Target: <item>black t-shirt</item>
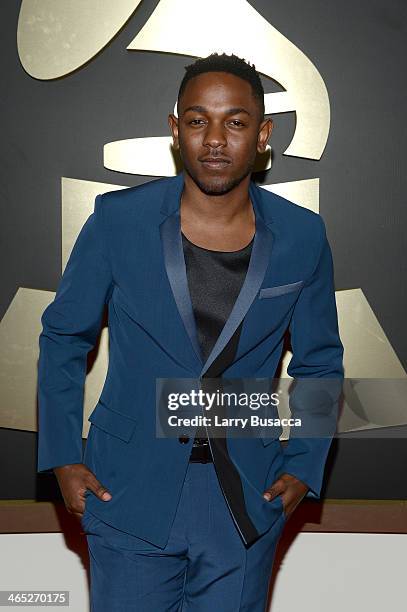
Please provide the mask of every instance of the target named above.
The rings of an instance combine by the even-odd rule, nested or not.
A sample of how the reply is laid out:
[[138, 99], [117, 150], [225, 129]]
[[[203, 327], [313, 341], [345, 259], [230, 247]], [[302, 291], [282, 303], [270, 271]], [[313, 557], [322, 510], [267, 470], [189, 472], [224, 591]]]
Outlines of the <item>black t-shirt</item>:
[[[189, 290], [197, 328], [198, 340], [204, 362], [206, 361], [229, 316], [243, 284], [247, 271], [250, 259], [253, 241], [238, 251], [228, 252], [210, 250], [196, 245], [191, 242], [182, 234], [183, 247]], [[198, 427], [194, 437], [206, 437], [205, 428]]]
[[238, 296], [246, 275], [251, 253], [253, 241], [238, 251], [229, 252], [209, 250], [191, 243], [182, 233], [183, 247], [188, 283], [198, 334], [198, 339], [204, 361], [206, 361], [228, 318]]

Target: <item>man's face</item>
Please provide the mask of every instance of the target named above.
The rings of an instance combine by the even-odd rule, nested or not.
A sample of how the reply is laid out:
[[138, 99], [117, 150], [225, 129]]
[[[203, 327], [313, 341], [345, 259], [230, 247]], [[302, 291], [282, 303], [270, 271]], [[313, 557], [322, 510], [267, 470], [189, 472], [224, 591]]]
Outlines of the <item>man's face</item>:
[[192, 78], [187, 84], [178, 105], [178, 119], [173, 115], [169, 115], [169, 124], [173, 135], [174, 147], [179, 150], [186, 171], [203, 192], [210, 195], [220, 195], [226, 193], [235, 187], [251, 173], [257, 152], [264, 152], [272, 127], [272, 121], [263, 119], [258, 101], [254, 97], [250, 84], [237, 76], [223, 72], [208, 72]]

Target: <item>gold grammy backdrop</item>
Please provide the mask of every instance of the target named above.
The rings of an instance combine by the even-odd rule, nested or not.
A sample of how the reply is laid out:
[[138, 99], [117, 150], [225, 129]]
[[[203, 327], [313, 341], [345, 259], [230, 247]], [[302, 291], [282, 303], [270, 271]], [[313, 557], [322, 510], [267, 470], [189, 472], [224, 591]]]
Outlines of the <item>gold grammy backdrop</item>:
[[[328, 92], [318, 69], [305, 54], [266, 20], [245, 0], [206, 0], [203, 12], [201, 0], [161, 0], [139, 33], [123, 50], [123, 54], [131, 53], [137, 63], [137, 51], [177, 54], [193, 58], [206, 56], [214, 51], [236, 54], [255, 64], [257, 70], [277, 83], [284, 91], [265, 95], [266, 114], [296, 113], [295, 132], [283, 155], [318, 160], [323, 154], [330, 130], [330, 105]], [[40, 81], [65, 78], [88, 63], [108, 45], [137, 9], [142, 0], [22, 0], [17, 33], [19, 59], [29, 76]], [[0, 324], [0, 359], [1, 393], [0, 427], [36, 431], [36, 401], [38, 338], [41, 331], [40, 318], [44, 309], [54, 298], [54, 293], [33, 288], [19, 287]], [[405, 379], [406, 373], [365, 296], [360, 286], [345, 290], [337, 289], [336, 296], [341, 337], [345, 348], [345, 376], [349, 378], [372, 379], [378, 378]], [[171, 152], [171, 137], [154, 136], [106, 142], [103, 151], [105, 167], [115, 171], [148, 176], [170, 176], [177, 173], [177, 166]], [[95, 195], [124, 187], [118, 185], [61, 177], [62, 235], [62, 272], [82, 225], [93, 210]], [[407, 423], [400, 396], [395, 393], [383, 416], [383, 397], [370, 398], [363, 406], [364, 416], [356, 416], [346, 402], [339, 424], [339, 432]], [[98, 401], [107, 370], [108, 352], [108, 330], [104, 327], [96, 359], [86, 381], [84, 406], [85, 414], [83, 435], [87, 436], [88, 426], [86, 418]], [[318, 213], [320, 177], [265, 185], [263, 187]], [[271, 168], [271, 157], [269, 148], [265, 155], [258, 159], [256, 170]], [[184, 27], [183, 15], [199, 14], [199, 20]], [[287, 377], [286, 367], [292, 355], [287, 351], [282, 360], [282, 376]]]

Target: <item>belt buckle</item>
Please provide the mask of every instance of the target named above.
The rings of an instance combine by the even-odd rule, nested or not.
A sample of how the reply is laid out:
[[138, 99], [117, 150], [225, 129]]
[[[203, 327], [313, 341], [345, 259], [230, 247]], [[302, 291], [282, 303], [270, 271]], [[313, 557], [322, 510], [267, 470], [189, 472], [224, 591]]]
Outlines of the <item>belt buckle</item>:
[[193, 443], [193, 447], [197, 447], [208, 446], [208, 439], [206, 438], [195, 437]]
[[208, 463], [213, 461], [210, 452], [210, 448], [208, 443], [204, 444], [193, 446], [191, 450], [191, 456], [190, 460], [193, 462]]

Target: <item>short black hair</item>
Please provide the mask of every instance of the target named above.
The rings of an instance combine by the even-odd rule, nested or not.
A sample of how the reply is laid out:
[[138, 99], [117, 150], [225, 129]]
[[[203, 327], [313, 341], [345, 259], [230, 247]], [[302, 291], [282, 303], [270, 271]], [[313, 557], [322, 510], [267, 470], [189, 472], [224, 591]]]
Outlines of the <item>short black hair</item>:
[[251, 86], [253, 95], [259, 103], [262, 118], [265, 112], [264, 101], [264, 89], [259, 75], [255, 68], [255, 65], [233, 54], [229, 55], [225, 53], [220, 54], [213, 53], [205, 58], [199, 58], [192, 64], [185, 66], [186, 71], [180, 85], [178, 95], [178, 103], [187, 84], [191, 79], [201, 74], [209, 72], [224, 72], [232, 74], [248, 82]]

